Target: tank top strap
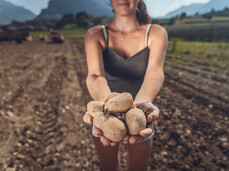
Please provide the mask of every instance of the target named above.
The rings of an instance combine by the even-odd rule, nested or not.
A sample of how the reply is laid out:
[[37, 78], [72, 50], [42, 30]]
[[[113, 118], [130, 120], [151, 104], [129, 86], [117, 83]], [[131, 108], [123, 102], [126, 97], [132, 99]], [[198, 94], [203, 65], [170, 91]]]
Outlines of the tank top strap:
[[104, 35], [106, 43], [107, 46], [108, 44], [108, 33], [105, 25], [102, 25]]
[[152, 24], [148, 24], [146, 31], [145, 42], [145, 47], [149, 46], [148, 45], [148, 37], [150, 29]]

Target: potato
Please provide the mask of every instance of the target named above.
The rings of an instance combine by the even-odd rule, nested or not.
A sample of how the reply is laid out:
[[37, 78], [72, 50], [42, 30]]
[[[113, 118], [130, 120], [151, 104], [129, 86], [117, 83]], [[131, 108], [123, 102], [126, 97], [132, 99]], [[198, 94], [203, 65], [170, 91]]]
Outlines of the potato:
[[106, 117], [103, 112], [97, 112], [95, 115], [93, 122], [95, 126], [103, 131], [103, 135], [107, 138], [111, 140], [111, 141], [118, 142], [122, 141], [122, 139], [126, 136], [127, 132], [127, 130], [125, 124], [121, 121], [115, 117], [106, 115]]
[[128, 133], [131, 135], [139, 135], [141, 130], [145, 129], [146, 125], [146, 118], [144, 113], [141, 109], [135, 108], [131, 109], [126, 113], [126, 122], [128, 130]]
[[114, 97], [120, 94], [121, 93], [113, 92], [111, 94], [107, 96], [107, 100], [109, 100]]
[[111, 113], [121, 113], [127, 111], [129, 109], [134, 107], [133, 100], [133, 98], [131, 94], [126, 92], [124, 93], [120, 93], [122, 94], [117, 95], [106, 102], [104, 107], [105, 111], [107, 111]]
[[87, 111], [93, 118], [95, 114], [97, 112], [103, 112], [104, 108], [104, 103], [100, 101], [92, 101], [88, 103], [87, 106]]
[[139, 135], [141, 130], [145, 129], [146, 125], [146, 117], [144, 112], [146, 112], [138, 108], [136, 108], [133, 102], [133, 98], [131, 94], [126, 92], [120, 94], [120, 93], [113, 92], [108, 96], [106, 101], [105, 102], [97, 101], [92, 101], [88, 103], [87, 108], [88, 113], [94, 118], [93, 123], [96, 127], [102, 131], [104, 136], [112, 141], [117, 142], [118, 142], [122, 141], [124, 137], [128, 134], [133, 135]]

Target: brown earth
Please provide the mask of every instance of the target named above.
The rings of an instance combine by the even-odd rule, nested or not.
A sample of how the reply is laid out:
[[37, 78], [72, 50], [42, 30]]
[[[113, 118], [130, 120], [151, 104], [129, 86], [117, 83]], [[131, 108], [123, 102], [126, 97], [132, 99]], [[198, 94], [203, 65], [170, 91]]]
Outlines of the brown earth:
[[[9, 171], [18, 170], [24, 171], [31, 170], [39, 171], [44, 170], [100, 170], [100, 164], [87, 125], [83, 123], [82, 118], [86, 110], [86, 105], [91, 99], [86, 89], [85, 80], [87, 72], [83, 43], [79, 40], [74, 40], [61, 44], [49, 44], [37, 41], [20, 44], [10, 43], [0, 43], [0, 165], [0, 169]], [[156, 123], [156, 133], [154, 137], [149, 170], [229, 170], [229, 155], [228, 128], [229, 124], [228, 115], [229, 89], [228, 82], [220, 78], [208, 80], [198, 76], [187, 68], [178, 67], [169, 67], [169, 61], [166, 61], [166, 77], [165, 82], [154, 103], [162, 110], [159, 119]], [[126, 157], [125, 146], [121, 144], [121, 164], [122, 170], [126, 170]]]

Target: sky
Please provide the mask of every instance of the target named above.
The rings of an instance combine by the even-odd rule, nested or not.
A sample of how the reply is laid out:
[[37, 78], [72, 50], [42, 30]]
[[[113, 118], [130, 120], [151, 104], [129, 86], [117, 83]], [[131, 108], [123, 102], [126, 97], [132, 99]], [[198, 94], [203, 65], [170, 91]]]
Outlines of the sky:
[[211, 0], [144, 0], [147, 6], [147, 10], [150, 16], [153, 17], [159, 17], [163, 16], [169, 12], [170, 12], [184, 5], [189, 5], [193, 3], [206, 3], [210, 1]]
[[[151, 17], [159, 17], [164, 15], [171, 11], [172, 11], [182, 6], [183, 5], [188, 5], [194, 3], [205, 3], [211, 1], [209, 0], [144, 0], [145, 4], [146, 3], [148, 11]], [[30, 10], [36, 14], [37, 16], [41, 11], [41, 9], [46, 8], [47, 8], [49, 0], [7, 0], [5, 1], [9, 1], [16, 5], [22, 6]]]
[[16, 5], [22, 6], [27, 9], [31, 10], [34, 14], [38, 15], [41, 11], [43, 8], [47, 8], [48, 4], [48, 1], [50, 0], [6, 0], [4, 1], [8, 1]]

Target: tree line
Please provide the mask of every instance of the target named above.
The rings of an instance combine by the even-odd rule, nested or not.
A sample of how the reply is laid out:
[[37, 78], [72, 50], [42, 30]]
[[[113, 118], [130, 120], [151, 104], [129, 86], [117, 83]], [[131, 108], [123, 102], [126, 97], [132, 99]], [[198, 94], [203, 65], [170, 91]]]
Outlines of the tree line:
[[[196, 13], [194, 16], [187, 16], [186, 13], [183, 13], [178, 16], [174, 17], [171, 18], [162, 24], [167, 30], [170, 38], [180, 38], [185, 40], [196, 41], [224, 41], [229, 42], [229, 22], [225, 20], [223, 23], [219, 24], [217, 24], [219, 23], [202, 25], [202, 21], [198, 21], [197, 19], [195, 25], [187, 24], [183, 26], [174, 26], [174, 23], [178, 20], [183, 20], [186, 18], [201, 17], [207, 19], [206, 23], [210, 23], [212, 18], [215, 17], [228, 17], [229, 20], [229, 8], [225, 8], [225, 9], [219, 11], [215, 11], [213, 8], [210, 12], [203, 14]], [[160, 21], [156, 20], [152, 21], [155, 23], [159, 23], [160, 25]]]
[[62, 17], [62, 19], [56, 22], [55, 27], [56, 29], [60, 29], [64, 27], [65, 25], [70, 24], [76, 24], [78, 28], [79, 27], [86, 28], [90, 27], [94, 25], [98, 25], [103, 23], [105, 19], [106, 21], [110, 19], [105, 16], [96, 17], [90, 16], [87, 12], [81, 11], [83, 12], [76, 13], [76, 15], [72, 14], [67, 14]]
[[[191, 40], [196, 41], [194, 40], [205, 41], [217, 41], [221, 40], [225, 41], [229, 41], [229, 22], [224, 22], [226, 23], [222, 25], [216, 24], [217, 25], [201, 26], [202, 25], [196, 26], [174, 26], [175, 20], [182, 20], [186, 18], [194, 17], [199, 16], [204, 17], [209, 19], [214, 16], [225, 17], [229, 17], [229, 9], [226, 8], [220, 11], [216, 11], [213, 9], [208, 13], [200, 15], [197, 13], [193, 16], [187, 16], [186, 13], [183, 13], [178, 16], [167, 19], [164, 23], [164, 20], [154, 19], [152, 21], [153, 24], [159, 24], [164, 26], [167, 30], [170, 38], [181, 38], [187, 40]], [[30, 21], [23, 23], [15, 21], [11, 23], [11, 26], [14, 26], [18, 28], [24, 25], [28, 25], [33, 26], [37, 30], [46, 30], [50, 28], [58, 29], [62, 29], [69, 24], [73, 24], [79, 27], [87, 29], [95, 25], [101, 25], [111, 21], [112, 19], [105, 16], [95, 17], [91, 16], [84, 11], [75, 14], [67, 14], [63, 16], [60, 20], [56, 21], [48, 21], [44, 22]], [[5, 26], [8, 27], [10, 26]]]
[[222, 41], [229, 42], [229, 25], [213, 25], [211, 26], [193, 26], [175, 27], [166, 27], [166, 28], [168, 32], [169, 38], [180, 38], [185, 40], [194, 41]]
[[184, 12], [179, 15], [177, 15], [168, 19], [153, 19], [153, 23], [163, 25], [173, 25], [175, 24], [177, 20], [183, 20], [185, 19], [199, 17], [199, 18], [208, 19], [209, 21], [214, 17], [229, 17], [229, 7], [228, 9], [227, 7], [222, 10], [218, 11], [216, 11], [213, 9], [209, 12], [208, 13], [200, 14], [198, 12], [196, 13], [192, 16], [188, 16], [186, 12]]

